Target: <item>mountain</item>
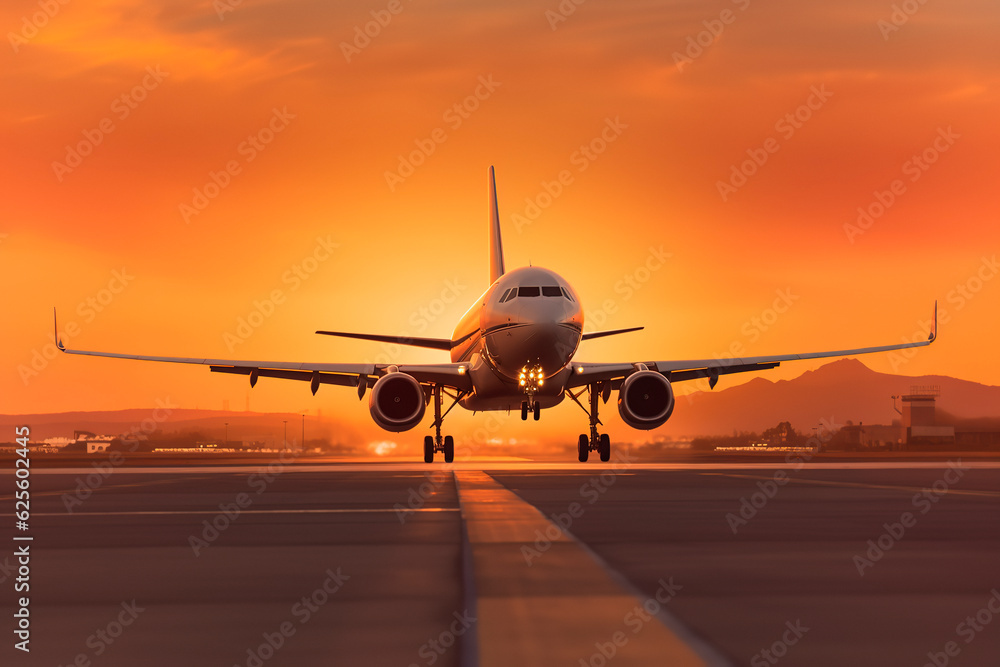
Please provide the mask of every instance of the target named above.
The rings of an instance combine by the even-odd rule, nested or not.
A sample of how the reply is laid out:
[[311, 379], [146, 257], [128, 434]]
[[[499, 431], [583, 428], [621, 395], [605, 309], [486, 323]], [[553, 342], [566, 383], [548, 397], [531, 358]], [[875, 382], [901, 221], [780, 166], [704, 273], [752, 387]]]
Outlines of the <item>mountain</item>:
[[[299, 439], [302, 429], [302, 416], [296, 413], [264, 413], [172, 408], [165, 410], [154, 408], [138, 408], [112, 411], [72, 412], [17, 415], [0, 415], [0, 428], [4, 432], [14, 434], [14, 426], [29, 425], [32, 439], [38, 441], [53, 437], [72, 437], [74, 430], [85, 430], [100, 435], [110, 435], [151, 433], [155, 429], [162, 433], [201, 432], [205, 437], [222, 438], [226, 432], [233, 440], [245, 437], [270, 436], [280, 439], [284, 437], [286, 425], [282, 421], [287, 421], [288, 440]], [[307, 438], [328, 437], [331, 426], [329, 422], [306, 414], [305, 429]]]
[[695, 392], [687, 396], [678, 396], [672, 417], [661, 431], [671, 435], [695, 435], [726, 434], [739, 430], [759, 432], [782, 421], [790, 421], [797, 430], [807, 433], [823, 419], [842, 425], [848, 420], [873, 424], [888, 424], [899, 415], [893, 410], [891, 396], [909, 394], [911, 386], [937, 386], [941, 392], [937, 404], [940, 420], [995, 420], [1000, 417], [1000, 388], [944, 376], [932, 375], [912, 377], [881, 373], [871, 370], [855, 358], [847, 358], [830, 363], [790, 380], [772, 381], [760, 376], [745, 384], [715, 392]]
[[[788, 420], [797, 430], [807, 433], [823, 419], [842, 425], [847, 421], [886, 425], [899, 416], [893, 411], [891, 396], [909, 394], [911, 386], [939, 386], [941, 393], [937, 406], [941, 423], [960, 421], [974, 428], [996, 430], [1000, 420], [1000, 388], [943, 376], [903, 376], [874, 372], [854, 358], [835, 361], [790, 380], [772, 381], [760, 376], [745, 384], [721, 390], [678, 396], [672, 418], [657, 433], [675, 436], [731, 434], [734, 430], [759, 432]], [[0, 415], [0, 430], [13, 434], [13, 426], [28, 424], [32, 429], [32, 438], [39, 440], [55, 436], [70, 437], [77, 428], [100, 434], [116, 435], [151, 426], [158, 417], [167, 417], [157, 425], [162, 433], [198, 431], [211, 438], [222, 438], [227, 421], [230, 439], [255, 436], [283, 437], [285, 419], [289, 441], [300, 435], [302, 426], [300, 414], [236, 412], [173, 408], [168, 415], [151, 408], [111, 411], [13, 415]], [[337, 434], [338, 440], [349, 441], [355, 436], [349, 424], [306, 415], [305, 431], [308, 439]]]

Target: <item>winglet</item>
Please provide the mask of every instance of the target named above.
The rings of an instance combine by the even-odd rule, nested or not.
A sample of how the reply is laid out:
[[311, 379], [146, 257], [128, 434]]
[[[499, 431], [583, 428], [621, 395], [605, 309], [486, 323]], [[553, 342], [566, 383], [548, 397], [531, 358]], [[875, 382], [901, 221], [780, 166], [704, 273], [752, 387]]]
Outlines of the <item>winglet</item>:
[[932, 328], [927, 341], [931, 342], [935, 341], [937, 337], [938, 323], [938, 304], [937, 300], [935, 301]]
[[54, 328], [54, 341], [59, 350], [65, 352], [66, 349], [61, 340], [59, 336], [57, 321], [56, 310], [53, 306]]
[[490, 224], [489, 241], [490, 263], [490, 285], [505, 273], [497, 198], [494, 167], [490, 166], [489, 170]]

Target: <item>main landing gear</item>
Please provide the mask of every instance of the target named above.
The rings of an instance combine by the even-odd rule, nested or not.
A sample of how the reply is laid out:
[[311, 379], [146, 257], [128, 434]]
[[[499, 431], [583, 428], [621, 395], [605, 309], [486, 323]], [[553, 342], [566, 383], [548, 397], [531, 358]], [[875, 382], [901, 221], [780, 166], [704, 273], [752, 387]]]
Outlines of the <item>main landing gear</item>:
[[435, 418], [433, 425], [435, 429], [435, 436], [424, 436], [424, 460], [427, 464], [433, 462], [435, 452], [443, 452], [445, 463], [452, 463], [454, 459], [454, 439], [450, 435], [442, 437], [441, 430], [443, 419], [465, 394], [461, 392], [455, 395], [449, 394], [454, 400], [447, 410], [442, 415], [442, 386], [435, 384], [432, 388], [432, 394], [431, 398], [434, 404]]
[[[581, 463], [588, 460], [590, 451], [597, 451], [602, 462], [608, 462], [610, 458], [611, 445], [610, 438], [607, 434], [599, 434], [597, 430], [597, 424], [603, 425], [598, 416], [598, 397], [601, 396], [606, 403], [610, 394], [611, 386], [609, 382], [588, 384], [586, 389], [582, 389], [575, 395], [570, 390], [565, 391], [584, 411], [589, 416], [590, 428], [590, 434], [580, 434], [578, 441], [578, 458]], [[579, 399], [585, 390], [589, 395], [590, 410], [583, 406]]]

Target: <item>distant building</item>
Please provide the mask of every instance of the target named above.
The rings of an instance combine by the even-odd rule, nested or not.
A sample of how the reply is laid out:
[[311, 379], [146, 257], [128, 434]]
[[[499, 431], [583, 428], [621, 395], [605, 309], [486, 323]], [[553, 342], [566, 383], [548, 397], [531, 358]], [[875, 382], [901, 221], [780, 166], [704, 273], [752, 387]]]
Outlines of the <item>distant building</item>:
[[84, 450], [89, 454], [106, 452], [117, 436], [107, 435], [97, 435], [88, 431], [78, 430], [74, 432], [74, 442], [67, 445], [66, 449], [74, 451]]
[[950, 445], [955, 443], [955, 429], [953, 425], [942, 425], [938, 423], [936, 411], [936, 400], [940, 393], [940, 388], [936, 386], [911, 386], [910, 393], [901, 397], [902, 404], [901, 417], [908, 448], [918, 448], [922, 446], [937, 445]]
[[1000, 431], [996, 427], [995, 420], [980, 420], [984, 423], [968, 422], [964, 425], [944, 424], [937, 410], [937, 399], [941, 394], [939, 386], [911, 386], [907, 395], [891, 397], [901, 401], [901, 407], [895, 408], [900, 417], [899, 422], [892, 425], [850, 425], [843, 427], [836, 437], [836, 444], [847, 449], [878, 450], [900, 450], [967, 449], [971, 450], [1000, 449]]

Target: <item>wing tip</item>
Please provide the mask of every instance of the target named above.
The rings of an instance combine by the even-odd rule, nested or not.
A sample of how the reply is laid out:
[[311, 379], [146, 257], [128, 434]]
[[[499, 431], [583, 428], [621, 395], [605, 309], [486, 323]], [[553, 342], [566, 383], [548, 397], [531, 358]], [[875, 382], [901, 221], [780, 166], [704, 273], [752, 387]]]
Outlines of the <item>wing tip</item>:
[[938, 302], [939, 301], [935, 300], [934, 305], [933, 318], [932, 323], [932, 327], [928, 337], [928, 342], [933, 342], [937, 339], [938, 333]]
[[62, 341], [58, 331], [57, 316], [56, 308], [54, 305], [53, 309], [54, 331], [54, 341], [57, 347], [61, 351], [65, 353], [66, 349]]

